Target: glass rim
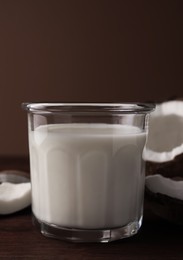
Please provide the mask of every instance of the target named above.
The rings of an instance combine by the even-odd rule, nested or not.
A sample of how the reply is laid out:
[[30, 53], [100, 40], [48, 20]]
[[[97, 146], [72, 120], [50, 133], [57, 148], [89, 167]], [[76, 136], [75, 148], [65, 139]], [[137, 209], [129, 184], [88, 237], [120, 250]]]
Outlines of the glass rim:
[[132, 102], [126, 103], [128, 102], [118, 103], [86, 103], [78, 102], [70, 103], [48, 102], [42, 103], [44, 102], [36, 102], [34, 103], [29, 102], [25, 103], [22, 103], [22, 108], [27, 111], [31, 113], [60, 113], [68, 112], [72, 113], [76, 112], [77, 113], [87, 113], [92, 112], [99, 113], [103, 112], [124, 113], [129, 113], [133, 114], [140, 113], [138, 114], [144, 113], [148, 113], [152, 112], [155, 108], [155, 104], [151, 103], [138, 103]]

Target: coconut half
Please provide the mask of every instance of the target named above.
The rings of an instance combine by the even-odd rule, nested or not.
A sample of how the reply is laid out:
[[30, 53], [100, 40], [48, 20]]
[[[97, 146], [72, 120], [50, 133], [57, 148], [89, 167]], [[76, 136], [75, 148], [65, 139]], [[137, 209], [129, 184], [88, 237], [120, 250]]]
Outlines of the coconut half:
[[158, 104], [155, 111], [151, 113], [150, 118], [148, 139], [144, 150], [143, 157], [146, 162], [146, 197], [153, 211], [162, 217], [177, 223], [183, 224], [183, 148], [183, 101], [171, 101]]
[[149, 132], [146, 146], [144, 150], [143, 157], [147, 164], [147, 175], [156, 174], [161, 174], [166, 177], [183, 176], [183, 101], [168, 101], [170, 102], [165, 102], [157, 106], [155, 111], [151, 113], [150, 117], [149, 128]]

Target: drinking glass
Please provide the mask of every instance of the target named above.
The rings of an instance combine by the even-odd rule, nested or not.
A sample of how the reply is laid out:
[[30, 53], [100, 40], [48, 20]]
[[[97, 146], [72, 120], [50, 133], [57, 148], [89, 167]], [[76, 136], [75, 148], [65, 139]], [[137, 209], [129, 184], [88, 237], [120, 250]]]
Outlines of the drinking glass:
[[111, 103], [24, 103], [23, 106], [28, 115], [28, 129], [31, 179], [32, 191], [32, 210], [34, 222], [39, 228], [42, 234], [46, 236], [76, 242], [107, 242], [132, 236], [137, 233], [142, 224], [143, 212], [144, 184], [145, 176], [142, 155], [147, 135], [149, 114], [154, 109], [154, 105], [150, 104], [126, 103], [115, 104]]

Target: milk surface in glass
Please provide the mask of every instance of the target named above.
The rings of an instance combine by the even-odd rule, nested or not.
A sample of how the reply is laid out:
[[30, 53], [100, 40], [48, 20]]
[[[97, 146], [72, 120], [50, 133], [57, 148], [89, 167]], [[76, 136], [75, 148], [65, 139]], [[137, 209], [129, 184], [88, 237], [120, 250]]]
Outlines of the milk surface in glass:
[[142, 215], [142, 210], [144, 187], [144, 163], [142, 160], [142, 153], [145, 143], [146, 137], [146, 133], [135, 126], [102, 124], [77, 123], [75, 124], [59, 124], [43, 125], [38, 127], [29, 133], [29, 140], [31, 171], [32, 191], [32, 209], [34, 214], [38, 220], [63, 227], [67, 227], [87, 229], [101, 229], [121, 227], [133, 221], [138, 221]]

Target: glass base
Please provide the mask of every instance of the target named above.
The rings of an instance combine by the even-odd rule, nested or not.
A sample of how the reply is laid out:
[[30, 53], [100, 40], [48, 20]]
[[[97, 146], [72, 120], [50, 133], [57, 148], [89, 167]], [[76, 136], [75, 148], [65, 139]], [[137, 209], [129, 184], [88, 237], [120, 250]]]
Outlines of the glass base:
[[100, 230], [98, 229], [80, 229], [64, 228], [56, 225], [43, 222], [39, 220], [33, 215], [33, 221], [34, 225], [38, 227], [42, 234], [47, 237], [51, 237], [57, 239], [69, 241], [74, 242], [109, 242], [125, 238], [130, 237], [136, 234], [140, 228], [142, 223], [142, 216], [139, 221], [136, 221], [132, 222], [125, 226], [117, 228], [105, 229]]

